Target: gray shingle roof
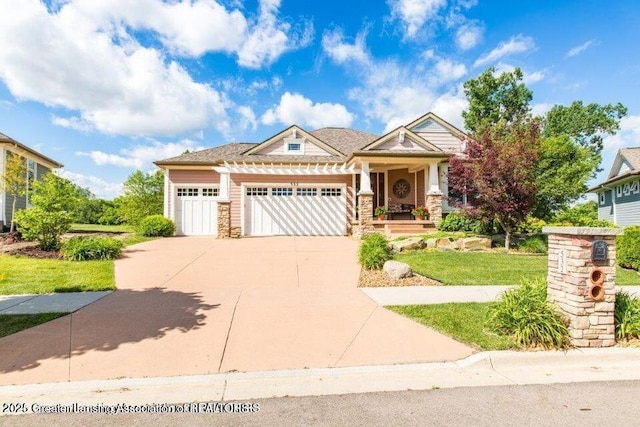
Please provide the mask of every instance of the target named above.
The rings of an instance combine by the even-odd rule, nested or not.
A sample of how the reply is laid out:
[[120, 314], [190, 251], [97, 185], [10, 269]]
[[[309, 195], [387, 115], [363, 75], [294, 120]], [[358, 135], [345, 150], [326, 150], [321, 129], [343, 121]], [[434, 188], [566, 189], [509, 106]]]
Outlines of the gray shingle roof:
[[632, 147], [626, 148], [620, 150], [621, 155], [629, 162], [634, 170], [640, 170], [640, 147]]
[[223, 161], [285, 163], [340, 163], [345, 161], [352, 152], [367, 145], [379, 137], [373, 134], [345, 128], [323, 128], [310, 132], [312, 135], [341, 152], [346, 156], [308, 156], [243, 154], [259, 144], [252, 143], [232, 143], [166, 159], [155, 162], [156, 165], [210, 165], [217, 164]]

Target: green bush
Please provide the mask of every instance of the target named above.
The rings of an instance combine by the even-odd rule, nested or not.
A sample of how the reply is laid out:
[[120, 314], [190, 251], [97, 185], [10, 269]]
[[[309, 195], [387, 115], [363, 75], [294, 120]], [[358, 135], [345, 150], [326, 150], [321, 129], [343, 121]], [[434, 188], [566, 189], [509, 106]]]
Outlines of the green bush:
[[615, 309], [614, 315], [615, 321], [615, 328], [616, 338], [619, 340], [626, 340], [636, 338], [640, 338], [640, 299], [635, 298], [625, 292], [618, 292], [616, 296]]
[[536, 218], [531, 216], [527, 216], [526, 221], [518, 226], [517, 232], [521, 233], [532, 234], [537, 234], [542, 232], [542, 228], [548, 224], [542, 219]]
[[160, 215], [151, 215], [146, 217], [140, 222], [139, 231], [143, 236], [152, 237], [165, 237], [172, 236], [175, 231], [175, 224], [171, 220]]
[[70, 230], [71, 220], [68, 214], [58, 211], [50, 211], [37, 207], [28, 209], [24, 209], [17, 212], [15, 220], [18, 225], [18, 229], [25, 240], [33, 241], [37, 241], [40, 248], [45, 251], [54, 251], [60, 248], [60, 236]]
[[621, 267], [634, 269], [640, 271], [640, 226], [636, 226], [632, 227], [625, 228], [624, 234], [618, 236], [616, 240], [617, 252], [617, 262]]
[[375, 269], [381, 269], [385, 262], [390, 259], [390, 252], [386, 238], [382, 234], [376, 233], [363, 236], [358, 255], [359, 262], [362, 267], [368, 270]]
[[124, 245], [122, 241], [106, 237], [82, 237], [73, 237], [63, 244], [61, 253], [64, 259], [74, 261], [97, 260], [114, 259], [118, 258]]
[[525, 240], [518, 244], [518, 248], [524, 252], [540, 254], [546, 254], [548, 250], [547, 240], [546, 236], [528, 236]]
[[565, 209], [557, 213], [552, 220], [552, 225], [592, 227], [615, 227], [615, 225], [609, 221], [605, 220], [598, 220], [597, 203], [593, 201], [590, 201], [585, 203], [576, 205], [570, 208]]
[[475, 220], [464, 215], [464, 213], [455, 211], [450, 213], [439, 223], [438, 228], [439, 231], [450, 232], [459, 232], [457, 231], [468, 232], [478, 234], [493, 234], [494, 230], [493, 223], [486, 221]]
[[568, 346], [569, 342], [568, 329], [564, 319], [546, 299], [546, 282], [539, 279], [532, 281], [524, 281], [519, 287], [511, 289], [503, 293], [501, 301], [496, 304], [490, 312], [490, 323], [498, 332], [512, 336], [518, 344], [525, 347], [564, 348]]

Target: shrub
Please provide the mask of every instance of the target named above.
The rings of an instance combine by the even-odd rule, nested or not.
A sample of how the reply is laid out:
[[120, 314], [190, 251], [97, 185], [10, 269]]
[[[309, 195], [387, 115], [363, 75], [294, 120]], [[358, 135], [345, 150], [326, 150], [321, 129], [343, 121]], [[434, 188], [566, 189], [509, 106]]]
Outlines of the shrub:
[[140, 223], [139, 230], [142, 235], [149, 237], [165, 237], [172, 236], [175, 231], [175, 224], [171, 220], [166, 218], [161, 215], [151, 215], [144, 218]]
[[635, 298], [625, 292], [618, 292], [616, 296], [615, 309], [614, 315], [615, 321], [615, 328], [616, 338], [619, 340], [626, 340], [634, 338], [640, 338], [640, 299]]
[[448, 214], [440, 223], [438, 227], [438, 231], [453, 232], [460, 231], [481, 234], [492, 234], [494, 231], [494, 227], [492, 223], [488, 221], [482, 221], [473, 219], [466, 216], [461, 212], [454, 211]]
[[368, 270], [375, 269], [381, 269], [385, 262], [390, 259], [390, 253], [386, 239], [382, 234], [376, 233], [363, 236], [358, 255], [359, 262], [362, 267]]
[[542, 219], [536, 218], [531, 216], [527, 216], [526, 221], [517, 228], [517, 231], [521, 233], [532, 234], [537, 234], [542, 232], [542, 228], [548, 224]]
[[609, 221], [598, 219], [597, 207], [597, 203], [593, 201], [590, 201], [585, 203], [576, 205], [570, 208], [564, 209], [556, 214], [552, 221], [553, 225], [593, 227], [615, 227], [615, 225]]
[[545, 254], [547, 253], [547, 241], [546, 236], [529, 236], [523, 241], [518, 245], [519, 249], [528, 253]]
[[616, 240], [617, 252], [617, 262], [621, 267], [634, 269], [640, 271], [640, 226], [636, 226], [632, 227], [625, 228], [624, 234], [618, 236]]
[[58, 211], [48, 211], [38, 207], [21, 210], [16, 213], [16, 220], [20, 232], [25, 240], [33, 241], [37, 241], [40, 248], [45, 251], [54, 251], [60, 248], [60, 236], [70, 230], [71, 220], [68, 214]]
[[121, 255], [121, 251], [123, 247], [123, 242], [112, 238], [104, 237], [84, 237], [74, 237], [65, 242], [62, 248], [62, 255], [64, 259], [74, 261], [116, 259]]
[[540, 280], [525, 281], [518, 287], [507, 291], [502, 294], [502, 299], [490, 311], [490, 324], [498, 331], [504, 334], [511, 335], [519, 345], [526, 347], [563, 348], [568, 347], [569, 337], [567, 326], [564, 319], [546, 299], [546, 281]]

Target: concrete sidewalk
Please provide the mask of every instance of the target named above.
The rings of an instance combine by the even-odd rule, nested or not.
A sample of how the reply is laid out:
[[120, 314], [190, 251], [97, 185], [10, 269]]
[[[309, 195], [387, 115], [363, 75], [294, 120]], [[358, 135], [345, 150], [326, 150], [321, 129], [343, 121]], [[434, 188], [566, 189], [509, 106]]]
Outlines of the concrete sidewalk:
[[23, 295], [16, 295], [0, 296], [0, 315], [30, 314], [47, 313], [67, 313], [74, 312], [98, 300], [111, 293], [113, 291], [103, 291], [99, 292], [80, 292], [45, 294]]
[[177, 403], [244, 400], [288, 396], [333, 395], [355, 393], [465, 387], [633, 380], [640, 380], [640, 348], [609, 348], [560, 351], [522, 352], [502, 351], [479, 353], [456, 362], [291, 370], [170, 377], [142, 378], [21, 385], [0, 387], [0, 401], [10, 402], [17, 401], [47, 405], [76, 403], [80, 405], [144, 404]]
[[[407, 287], [382, 287], [360, 288], [360, 290], [381, 306], [400, 305], [422, 305], [452, 303], [477, 302], [484, 303], [498, 300], [501, 293], [514, 286], [409, 286]], [[640, 286], [617, 286], [618, 292], [623, 291], [628, 293], [633, 296], [640, 297]]]

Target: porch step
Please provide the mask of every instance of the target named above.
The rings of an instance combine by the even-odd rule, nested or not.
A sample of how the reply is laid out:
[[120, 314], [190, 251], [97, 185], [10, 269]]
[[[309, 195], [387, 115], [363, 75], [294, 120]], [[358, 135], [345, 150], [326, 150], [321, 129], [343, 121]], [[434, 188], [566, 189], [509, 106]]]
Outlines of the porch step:
[[435, 232], [437, 229], [434, 224], [430, 221], [404, 220], [399, 221], [389, 220], [383, 220], [379, 221], [374, 221], [374, 227], [378, 229], [383, 229], [386, 234], [426, 234]]

